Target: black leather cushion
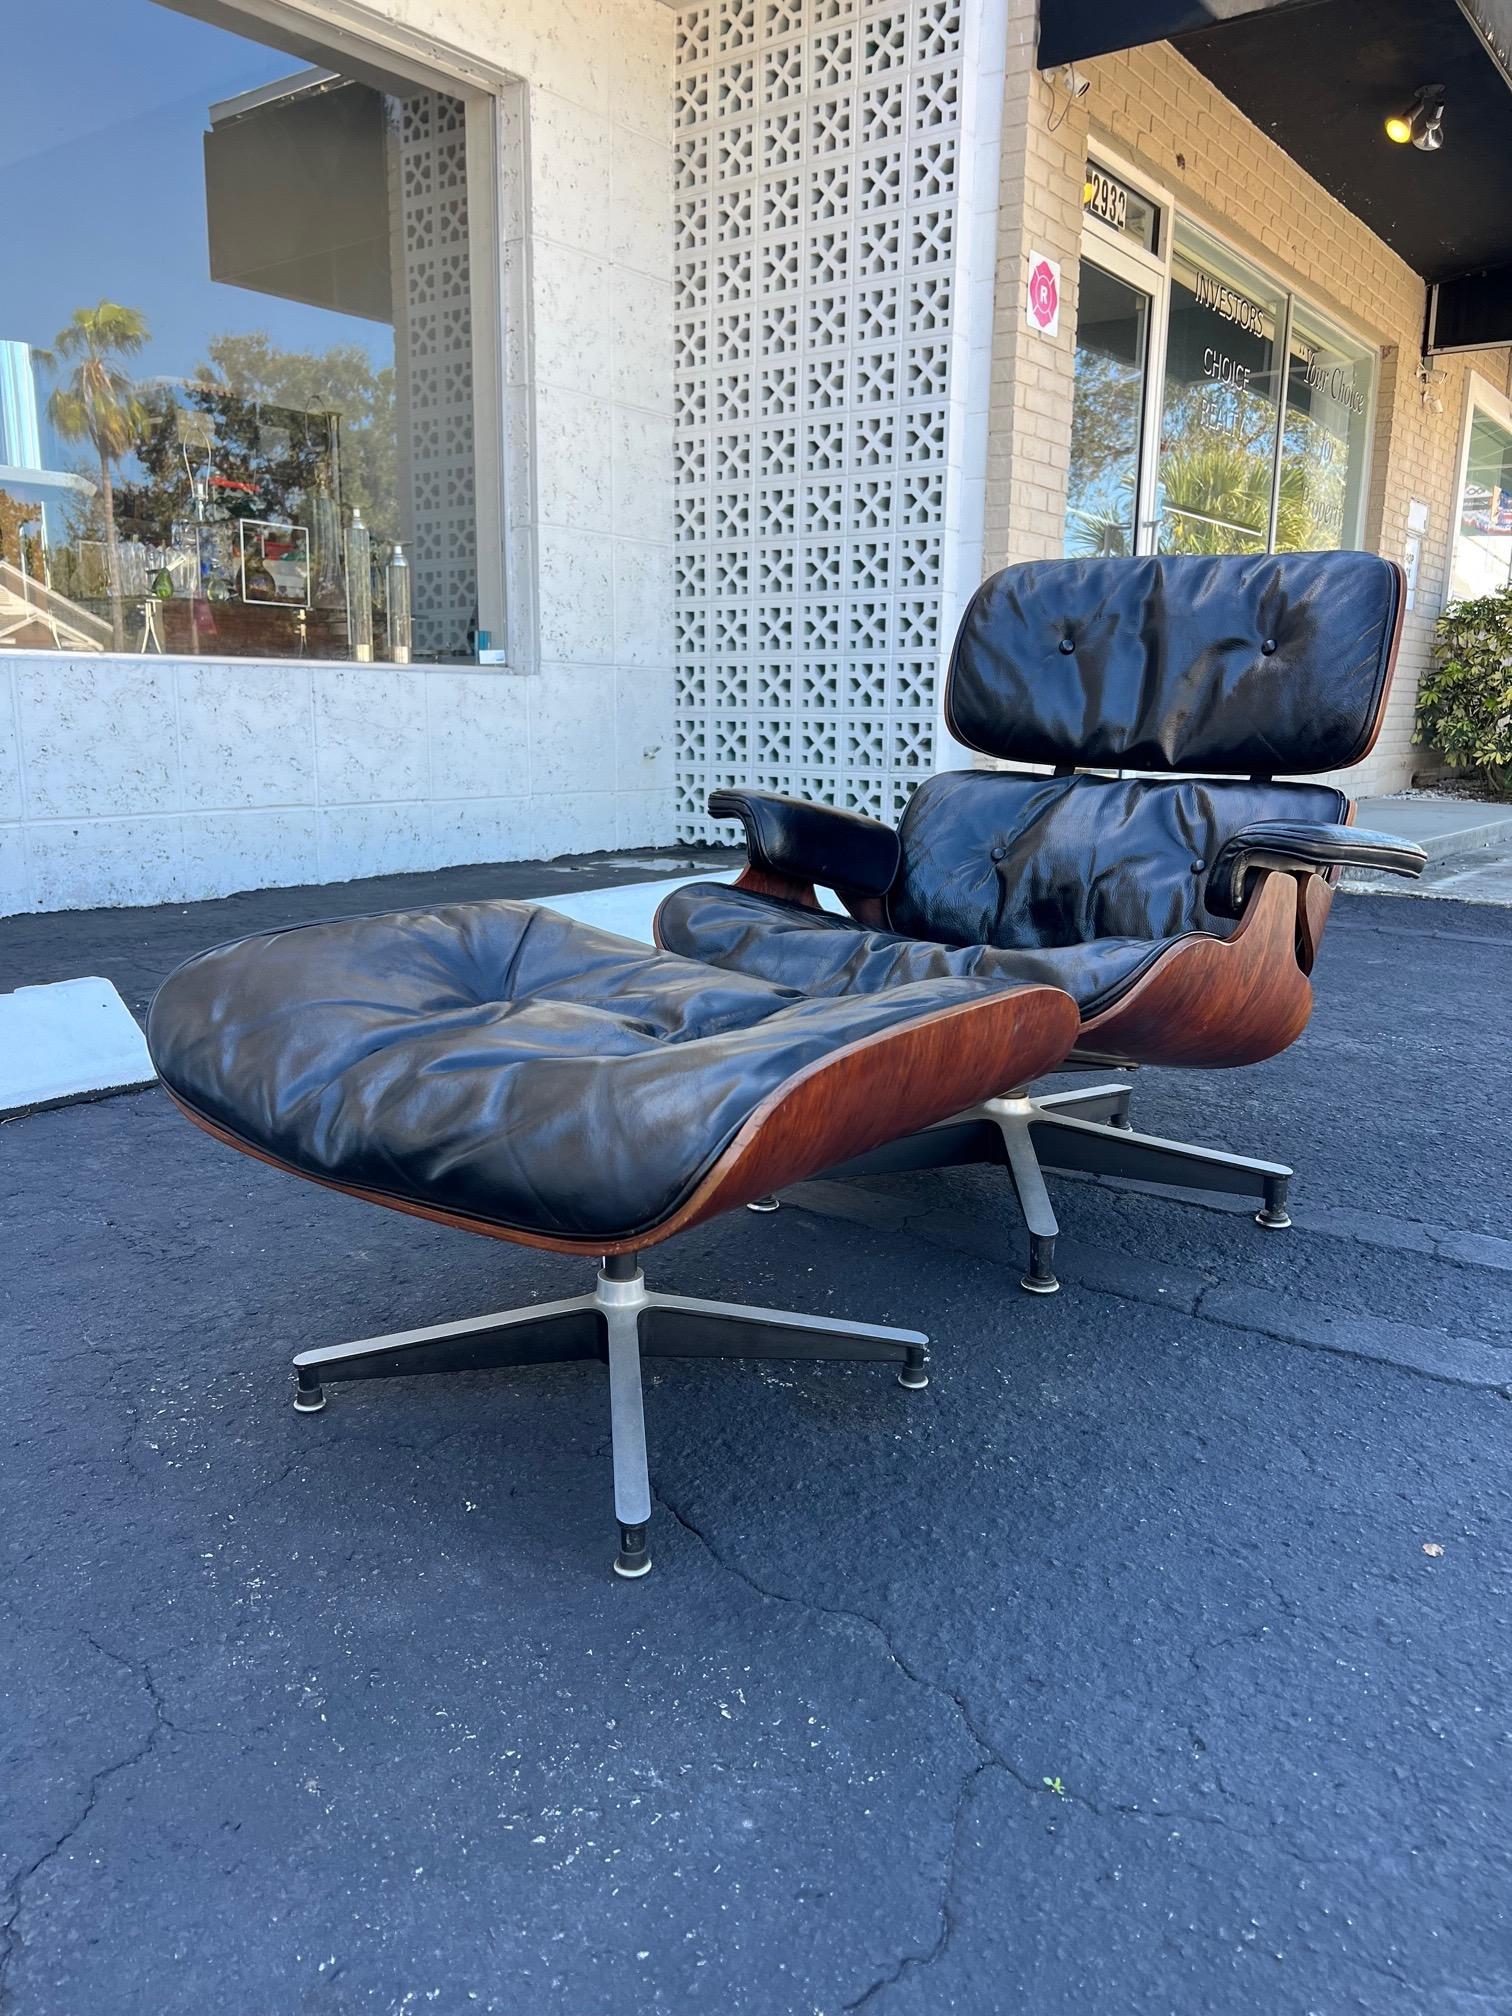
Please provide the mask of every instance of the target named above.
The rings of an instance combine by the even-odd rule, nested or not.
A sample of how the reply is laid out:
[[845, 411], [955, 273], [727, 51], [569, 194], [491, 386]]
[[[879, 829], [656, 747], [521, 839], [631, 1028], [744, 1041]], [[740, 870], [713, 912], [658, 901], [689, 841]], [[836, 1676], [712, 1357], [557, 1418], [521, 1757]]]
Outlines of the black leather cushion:
[[1386, 834], [1341, 824], [1313, 824], [1290, 819], [1270, 819], [1243, 828], [1226, 842], [1215, 863], [1206, 899], [1210, 910], [1238, 917], [1242, 912], [1253, 872], [1264, 869], [1305, 869], [1321, 873], [1332, 867], [1356, 867], [1414, 877], [1421, 874], [1428, 860], [1425, 851], [1414, 843]]
[[895, 830], [863, 815], [797, 799], [769, 790], [732, 788], [713, 791], [708, 798], [709, 815], [716, 819], [738, 818], [746, 829], [748, 858], [754, 865], [772, 872], [867, 894], [884, 894], [894, 880], [900, 861], [899, 839]]
[[1049, 983], [1072, 995], [1084, 1016], [1112, 1002], [1135, 981], [1165, 947], [1146, 939], [1106, 938], [1079, 944], [1007, 950], [981, 943], [955, 947], [870, 928], [846, 917], [721, 884], [696, 884], [675, 891], [665, 899], [658, 914], [659, 935], [669, 948], [714, 965], [758, 975], [819, 996], [867, 997], [883, 990], [956, 976], [1003, 985]]
[[1254, 821], [1285, 818], [1326, 824], [1343, 818], [1349, 801], [1332, 787], [1307, 784], [1255, 785], [1245, 780], [1119, 780], [1087, 775], [1057, 778], [1003, 772], [955, 771], [930, 777], [914, 795], [901, 823], [902, 867], [887, 902], [888, 922], [895, 931], [956, 946], [1043, 947], [1109, 939], [1162, 940], [1195, 929], [1227, 934], [1233, 922], [1205, 907], [1211, 866], [1229, 837]]
[[1186, 556], [1055, 561], [1012, 566], [986, 581], [973, 597], [957, 635], [947, 684], [946, 719], [956, 737], [974, 750], [1018, 761], [1155, 771], [1212, 771], [1262, 775], [1311, 773], [1346, 767], [1365, 754], [1389, 680], [1400, 590], [1398, 570], [1373, 554], [1343, 552], [1219, 557]]
[[584, 1238], [633, 1236], [670, 1216], [764, 1098], [805, 1066], [866, 1035], [981, 996], [980, 982], [948, 978], [863, 1000], [814, 999], [741, 973], [713, 971], [527, 905], [498, 901], [316, 924], [244, 939], [193, 958], [163, 983], [149, 1011], [148, 1040], [160, 1077], [197, 1113], [303, 1173], [521, 1230]]

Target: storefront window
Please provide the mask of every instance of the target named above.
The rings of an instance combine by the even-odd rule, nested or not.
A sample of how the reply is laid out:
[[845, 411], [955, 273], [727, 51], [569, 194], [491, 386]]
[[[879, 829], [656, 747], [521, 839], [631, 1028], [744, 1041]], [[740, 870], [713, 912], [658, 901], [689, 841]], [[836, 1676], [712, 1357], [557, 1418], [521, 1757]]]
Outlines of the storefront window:
[[1474, 598], [1498, 592], [1512, 584], [1512, 429], [1478, 408], [1472, 410], [1464, 479], [1449, 587], [1450, 600]]
[[477, 637], [472, 310], [464, 104], [397, 78], [321, 67], [144, 0], [53, 0], [15, 15], [6, 37], [4, 281], [0, 281], [0, 643], [20, 648], [432, 660], [469, 656]]
[[1159, 551], [1174, 553], [1264, 552], [1268, 548], [1280, 395], [1280, 346], [1286, 306], [1284, 295], [1264, 276], [1182, 221], [1177, 224], [1172, 268], [1158, 479]]
[[1297, 302], [1292, 315], [1275, 544], [1278, 550], [1331, 550], [1355, 545], [1359, 535], [1373, 387], [1374, 356]]

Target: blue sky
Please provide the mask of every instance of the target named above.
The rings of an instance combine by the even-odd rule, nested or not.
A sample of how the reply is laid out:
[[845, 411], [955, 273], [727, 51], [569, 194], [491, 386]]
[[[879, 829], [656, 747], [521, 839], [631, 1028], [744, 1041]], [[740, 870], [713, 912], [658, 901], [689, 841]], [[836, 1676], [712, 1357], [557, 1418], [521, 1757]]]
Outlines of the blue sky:
[[0, 137], [0, 336], [47, 346], [77, 306], [108, 298], [143, 310], [153, 338], [138, 367], [141, 376], [188, 373], [203, 358], [208, 337], [227, 331], [265, 330], [280, 347], [320, 350], [337, 343], [358, 343], [380, 363], [392, 363], [392, 334], [382, 325], [212, 282], [208, 274], [202, 148], [208, 105], [304, 68], [303, 61], [142, 0], [35, 0], [31, 8], [14, 7], [6, 29], [5, 114]]

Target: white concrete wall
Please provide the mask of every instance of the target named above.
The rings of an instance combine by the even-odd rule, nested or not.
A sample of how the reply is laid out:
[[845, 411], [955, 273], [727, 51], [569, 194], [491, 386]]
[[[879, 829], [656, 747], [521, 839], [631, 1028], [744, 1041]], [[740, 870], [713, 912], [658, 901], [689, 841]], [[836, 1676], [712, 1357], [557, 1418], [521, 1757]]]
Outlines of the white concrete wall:
[[562, 794], [610, 793], [615, 815], [575, 820], [575, 847], [657, 844], [675, 838], [672, 559], [672, 81], [675, 16], [660, 0], [516, 0], [502, 7], [475, 0], [412, 0], [402, 11], [414, 23], [452, 38], [454, 19], [478, 17], [469, 39], [478, 54], [529, 81], [506, 109], [503, 162], [509, 466], [507, 477], [512, 652], [518, 650], [516, 620], [534, 654], [530, 699], [531, 790], [552, 800], [541, 809], [546, 831]]
[[341, 0], [296, 0], [315, 34], [341, 27], [472, 77], [501, 72], [521, 82], [500, 85], [506, 558], [509, 671], [0, 653], [0, 912], [144, 903], [474, 861], [656, 843], [674, 838], [672, 590], [672, 230], [670, 145], [674, 14], [658, 0]]
[[[618, 735], [600, 714], [598, 749], [584, 760], [560, 722], [568, 684], [483, 670], [205, 660], [173, 661], [39, 655], [0, 659], [0, 913], [191, 900], [247, 888], [320, 882], [468, 862], [542, 856], [648, 842], [641, 750], [663, 731], [631, 692]], [[592, 672], [588, 707], [604, 705]]]

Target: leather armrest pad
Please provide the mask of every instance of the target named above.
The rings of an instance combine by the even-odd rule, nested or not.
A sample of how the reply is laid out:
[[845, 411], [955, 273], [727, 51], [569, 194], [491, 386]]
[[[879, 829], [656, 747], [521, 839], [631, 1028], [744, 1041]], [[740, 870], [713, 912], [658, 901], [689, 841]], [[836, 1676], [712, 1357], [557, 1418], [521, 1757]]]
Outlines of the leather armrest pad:
[[1418, 845], [1392, 836], [1344, 825], [1280, 820], [1253, 823], [1232, 836], [1220, 851], [1210, 875], [1206, 893], [1207, 907], [1216, 914], [1237, 918], [1243, 909], [1248, 875], [1259, 869], [1308, 870], [1320, 874], [1335, 866], [1369, 868], [1414, 877], [1421, 874], [1428, 857]]
[[744, 825], [751, 864], [774, 873], [879, 896], [891, 887], [901, 862], [901, 847], [896, 831], [862, 815], [757, 789], [720, 789], [709, 794], [708, 813], [714, 819], [739, 819]]

